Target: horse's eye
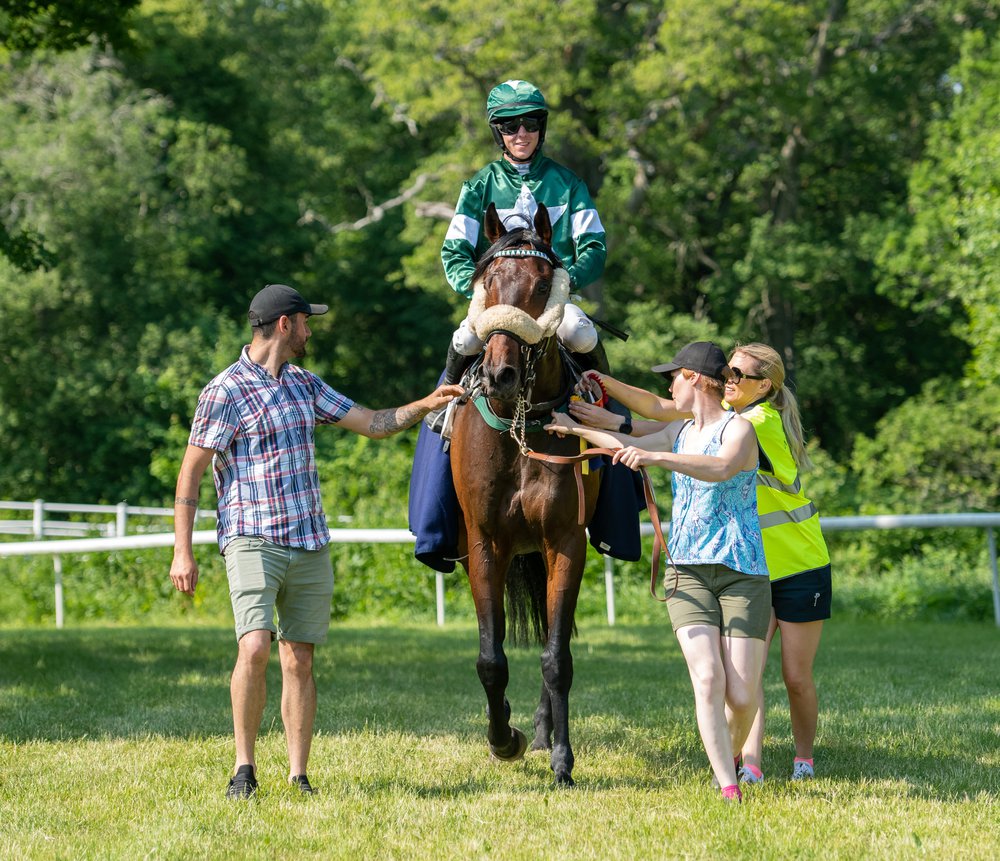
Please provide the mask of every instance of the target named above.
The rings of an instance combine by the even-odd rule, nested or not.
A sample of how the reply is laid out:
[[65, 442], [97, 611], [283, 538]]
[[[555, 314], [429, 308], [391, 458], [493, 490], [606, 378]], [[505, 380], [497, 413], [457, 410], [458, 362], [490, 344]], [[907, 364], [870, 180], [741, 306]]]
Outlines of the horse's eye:
[[538, 282], [536, 288], [538, 293], [543, 296], [547, 296], [551, 293], [552, 283], [550, 279], [543, 279]]

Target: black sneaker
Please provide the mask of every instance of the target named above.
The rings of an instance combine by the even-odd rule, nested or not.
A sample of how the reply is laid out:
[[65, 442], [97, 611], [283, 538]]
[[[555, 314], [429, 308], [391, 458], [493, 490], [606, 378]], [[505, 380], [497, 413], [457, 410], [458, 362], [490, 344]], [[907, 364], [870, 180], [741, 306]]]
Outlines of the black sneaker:
[[301, 774], [290, 777], [290, 784], [298, 789], [302, 794], [309, 795], [316, 794], [317, 790], [312, 787], [306, 775], [305, 774]]
[[226, 792], [226, 797], [232, 799], [249, 798], [255, 794], [258, 788], [258, 784], [255, 774], [253, 765], [243, 765], [238, 767], [236, 773], [230, 780]]

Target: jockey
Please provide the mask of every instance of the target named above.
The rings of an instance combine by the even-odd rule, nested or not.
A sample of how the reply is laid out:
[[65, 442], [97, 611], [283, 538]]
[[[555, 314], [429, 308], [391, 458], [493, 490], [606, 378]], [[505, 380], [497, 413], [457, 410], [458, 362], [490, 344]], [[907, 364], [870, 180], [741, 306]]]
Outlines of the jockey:
[[[552, 248], [568, 270], [572, 287], [582, 289], [602, 275], [606, 257], [605, 231], [586, 185], [573, 172], [542, 154], [548, 115], [547, 103], [539, 89], [527, 81], [509, 80], [496, 86], [487, 97], [486, 113], [493, 137], [503, 155], [480, 170], [473, 178], [464, 183], [441, 252], [446, 277], [454, 290], [469, 299], [474, 294], [471, 279], [477, 261], [489, 244], [484, 235], [483, 222], [488, 204], [494, 203], [507, 230], [532, 226], [538, 203], [546, 205], [553, 228]], [[594, 323], [576, 306], [568, 302], [557, 336], [568, 349], [584, 356], [584, 364], [604, 371], [608, 365]], [[468, 357], [479, 354], [484, 345], [465, 320], [454, 333], [449, 347], [445, 381], [458, 383]]]

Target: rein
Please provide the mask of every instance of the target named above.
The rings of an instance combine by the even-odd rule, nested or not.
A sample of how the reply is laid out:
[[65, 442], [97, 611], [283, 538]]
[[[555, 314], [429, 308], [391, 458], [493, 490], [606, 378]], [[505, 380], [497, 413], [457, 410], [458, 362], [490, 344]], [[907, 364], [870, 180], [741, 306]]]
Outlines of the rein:
[[[640, 467], [639, 471], [642, 481], [645, 500], [654, 531], [654, 540], [652, 556], [650, 584], [650, 594], [658, 601], [665, 603], [675, 594], [678, 586], [679, 573], [670, 553], [663, 535], [660, 518], [653, 488], [645, 467]], [[616, 450], [595, 447], [587, 449], [575, 455], [552, 455], [529, 450], [523, 453], [531, 459], [554, 464], [573, 464], [578, 495], [578, 525], [584, 525], [585, 514], [584, 507], [585, 502], [582, 478], [582, 462], [592, 457], [602, 455], [613, 456]], [[663, 598], [658, 597], [656, 590], [659, 572], [661, 552], [666, 554], [669, 567], [674, 571], [674, 583], [670, 594]]]

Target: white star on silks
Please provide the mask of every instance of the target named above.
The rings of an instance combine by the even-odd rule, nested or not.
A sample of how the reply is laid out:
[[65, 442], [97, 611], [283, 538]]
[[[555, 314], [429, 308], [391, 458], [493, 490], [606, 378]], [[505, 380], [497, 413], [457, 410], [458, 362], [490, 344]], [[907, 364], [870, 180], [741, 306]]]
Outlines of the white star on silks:
[[[527, 185], [523, 183], [518, 197], [513, 207], [509, 209], [498, 209], [498, 215], [507, 230], [533, 226], [538, 206], [537, 202]], [[565, 205], [547, 207], [550, 223], [554, 226], [567, 208]]]

